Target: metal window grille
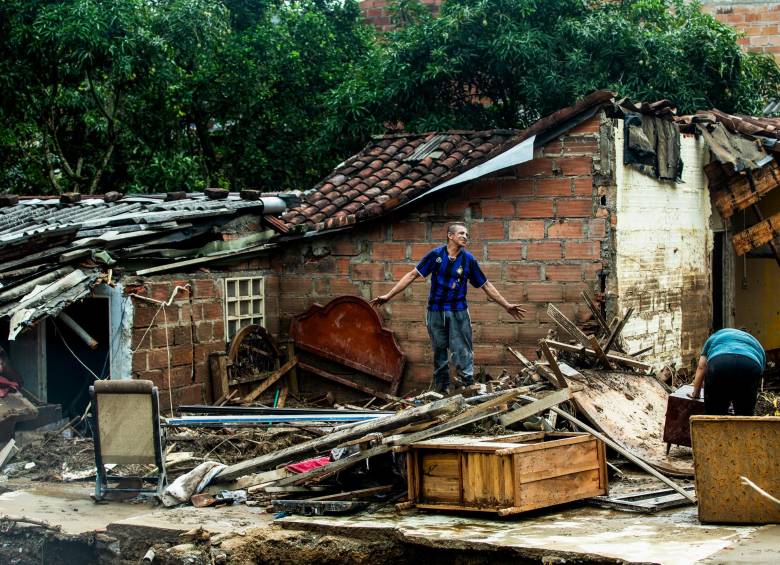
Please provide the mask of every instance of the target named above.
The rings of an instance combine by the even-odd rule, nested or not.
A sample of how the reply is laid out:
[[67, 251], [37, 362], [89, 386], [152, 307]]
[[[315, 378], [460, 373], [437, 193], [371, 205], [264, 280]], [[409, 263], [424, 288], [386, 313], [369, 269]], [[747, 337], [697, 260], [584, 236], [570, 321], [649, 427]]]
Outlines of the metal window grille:
[[264, 277], [242, 277], [240, 278], [224, 278], [225, 316], [226, 340], [229, 341], [242, 327], [252, 324], [263, 325], [265, 316], [264, 299]]

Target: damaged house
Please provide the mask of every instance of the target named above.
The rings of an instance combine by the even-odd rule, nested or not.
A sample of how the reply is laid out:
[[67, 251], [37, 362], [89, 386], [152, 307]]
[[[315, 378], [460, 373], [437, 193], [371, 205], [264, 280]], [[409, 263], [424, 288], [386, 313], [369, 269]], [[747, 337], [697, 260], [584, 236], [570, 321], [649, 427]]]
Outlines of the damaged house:
[[[780, 350], [777, 233], [780, 223], [780, 177], [775, 159], [776, 123], [710, 112], [678, 118], [669, 103], [641, 104], [614, 100], [612, 92], [597, 92], [523, 130], [456, 131], [378, 136], [297, 201], [291, 195], [233, 194], [217, 190], [176, 200], [163, 197], [85, 198], [78, 202], [5, 198], [0, 230], [0, 289], [1, 343], [27, 390], [43, 401], [59, 403], [67, 415], [77, 415], [87, 404], [86, 388], [93, 378], [152, 379], [160, 389], [163, 406], [216, 401], [214, 358], [240, 349], [229, 345], [245, 325], [259, 324], [283, 346], [292, 320], [313, 306], [346, 295], [369, 299], [384, 293], [431, 248], [443, 244], [448, 223], [465, 221], [471, 233], [470, 248], [488, 277], [507, 299], [529, 309], [525, 321], [517, 322], [473, 291], [470, 295], [476, 366], [491, 374], [515, 362], [505, 344], [535, 358], [537, 343], [552, 327], [546, 311], [550, 303], [581, 326], [595, 323], [581, 293], [591, 293], [604, 320], [623, 320], [624, 348], [657, 367], [688, 368], [712, 329], [743, 325], [760, 340], [771, 358]], [[403, 353], [399, 392], [426, 390], [431, 379], [431, 355], [425, 321], [428, 284], [416, 283], [388, 305], [381, 317]], [[311, 394], [340, 386], [298, 369], [300, 391]]]

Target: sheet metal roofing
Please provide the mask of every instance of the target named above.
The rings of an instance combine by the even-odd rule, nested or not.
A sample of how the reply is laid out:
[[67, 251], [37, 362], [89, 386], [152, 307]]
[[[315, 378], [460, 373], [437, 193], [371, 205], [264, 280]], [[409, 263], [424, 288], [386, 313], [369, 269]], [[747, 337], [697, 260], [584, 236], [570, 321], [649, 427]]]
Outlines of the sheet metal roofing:
[[87, 198], [72, 204], [63, 204], [56, 198], [40, 198], [20, 199], [18, 205], [3, 207], [0, 217], [0, 245], [21, 241], [36, 234], [72, 229], [76, 231], [111, 226], [128, 226], [138, 230], [149, 229], [169, 221], [185, 221], [197, 218], [230, 215], [263, 208], [263, 201], [241, 200], [237, 195], [220, 200], [210, 200], [202, 195], [192, 195], [185, 199], [165, 202], [164, 197], [126, 197], [115, 202], [107, 202], [100, 198]]

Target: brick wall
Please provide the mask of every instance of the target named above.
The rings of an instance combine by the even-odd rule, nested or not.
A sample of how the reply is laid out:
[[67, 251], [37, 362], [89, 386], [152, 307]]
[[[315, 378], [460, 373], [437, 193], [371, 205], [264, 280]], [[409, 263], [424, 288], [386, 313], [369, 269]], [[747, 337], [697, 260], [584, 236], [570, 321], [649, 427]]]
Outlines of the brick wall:
[[[494, 374], [518, 364], [506, 351], [505, 345], [512, 345], [534, 357], [537, 340], [546, 335], [549, 323], [544, 312], [549, 301], [558, 305], [568, 316], [583, 321], [589, 314], [579, 295], [583, 289], [598, 289], [598, 277], [607, 246], [609, 227], [606, 208], [601, 207], [593, 176], [600, 172], [599, 145], [599, 115], [537, 151], [536, 158], [512, 171], [448, 189], [444, 196], [376, 224], [290, 246], [271, 263], [279, 278], [279, 329], [285, 333], [291, 317], [304, 311], [313, 302], [327, 303], [333, 297], [348, 294], [371, 298], [387, 292], [401, 276], [410, 271], [428, 250], [445, 242], [447, 223], [465, 220], [471, 232], [470, 251], [477, 257], [489, 279], [509, 301], [522, 303], [530, 311], [526, 320], [518, 323], [495, 304], [489, 304], [483, 291], [471, 288], [469, 292], [477, 368], [482, 367]], [[402, 386], [404, 391], [427, 386], [431, 378], [431, 355], [425, 320], [429, 283], [417, 281], [384, 309], [385, 324], [395, 332], [409, 360]]]
[[709, 224], [711, 210], [706, 178], [702, 168], [708, 157], [704, 141], [685, 134], [681, 140], [681, 155], [684, 165], [682, 183], [662, 182], [623, 164], [623, 122], [618, 120], [614, 131], [616, 172], [615, 249], [614, 267], [609, 282], [609, 294], [615, 300], [611, 314], [622, 313], [630, 306], [636, 310], [622, 333], [629, 352], [653, 346], [654, 350], [644, 358], [658, 365], [669, 364], [679, 367], [686, 366], [695, 358], [710, 330], [712, 308], [710, 255], [713, 237]]
[[[703, 12], [711, 14], [720, 21], [733, 27], [746, 35], [738, 41], [746, 50], [771, 54], [780, 62], [780, 2], [772, 2], [748, 0], [702, 0]], [[361, 0], [360, 6], [367, 22], [371, 23], [377, 30], [384, 32], [392, 29], [387, 0]], [[423, 4], [428, 5], [436, 13], [443, 0], [422, 0]]]
[[780, 62], [780, 2], [773, 2], [746, 0], [702, 0], [703, 11], [711, 14], [720, 21], [727, 24], [744, 33], [745, 37], [739, 40], [746, 50], [771, 54]]
[[174, 406], [212, 401], [208, 357], [214, 351], [225, 351], [222, 286], [220, 278], [198, 278], [186, 279], [161, 276], [125, 284], [129, 292], [134, 292], [153, 299], [165, 301], [169, 300], [175, 286], [191, 285], [191, 291], [179, 291], [170, 305], [161, 310], [159, 305], [134, 297], [132, 348], [132, 378], [152, 380], [159, 389], [161, 409], [168, 410], [172, 396]]
[[[378, 31], [382, 32], [391, 31], [394, 27], [391, 20], [391, 12], [388, 7], [389, 3], [388, 0], [360, 0], [359, 5], [366, 21], [375, 27]], [[428, 6], [434, 14], [438, 13], [439, 8], [444, 0], [422, 0], [422, 4]]]

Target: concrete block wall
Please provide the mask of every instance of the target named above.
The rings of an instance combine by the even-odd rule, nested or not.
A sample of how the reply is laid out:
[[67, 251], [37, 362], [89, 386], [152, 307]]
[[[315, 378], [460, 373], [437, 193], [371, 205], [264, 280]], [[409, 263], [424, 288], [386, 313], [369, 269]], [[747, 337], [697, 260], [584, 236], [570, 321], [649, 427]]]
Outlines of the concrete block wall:
[[636, 310], [622, 333], [629, 352], [653, 346], [653, 352], [643, 359], [662, 365], [687, 366], [694, 359], [709, 334], [712, 312], [711, 279], [711, 253], [713, 238], [709, 223], [711, 210], [706, 178], [702, 168], [709, 156], [703, 140], [685, 134], [681, 140], [681, 154], [684, 164], [682, 182], [663, 182], [641, 173], [629, 165], [623, 165], [623, 122], [617, 120], [614, 134], [615, 140], [616, 184], [615, 267], [609, 280], [609, 292], [616, 300], [616, 311], [621, 314], [630, 306]]
[[[582, 322], [590, 315], [579, 296], [583, 289], [598, 290], [600, 274], [607, 251], [610, 227], [607, 208], [602, 205], [593, 177], [600, 172], [599, 132], [601, 116], [596, 116], [538, 150], [534, 160], [512, 170], [450, 189], [430, 202], [364, 227], [291, 245], [270, 264], [279, 278], [279, 331], [285, 333], [291, 317], [304, 311], [315, 301], [324, 304], [334, 297], [347, 294], [370, 299], [387, 291], [432, 248], [445, 244], [447, 224], [464, 220], [471, 232], [469, 251], [476, 256], [487, 276], [510, 302], [523, 303], [529, 312], [525, 321], [516, 322], [497, 305], [488, 303], [483, 290], [469, 289], [470, 310], [474, 332], [475, 365], [497, 376], [503, 368], [517, 369], [517, 362], [504, 347], [511, 344], [535, 359], [536, 341], [546, 335], [550, 323], [545, 313], [548, 302], [554, 303], [572, 318]], [[402, 385], [404, 390], [426, 388], [431, 378], [431, 352], [425, 322], [429, 284], [418, 280], [382, 310], [385, 324], [394, 331], [409, 361]]]

